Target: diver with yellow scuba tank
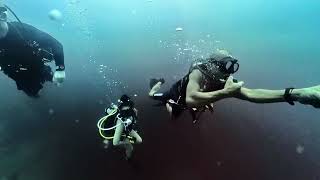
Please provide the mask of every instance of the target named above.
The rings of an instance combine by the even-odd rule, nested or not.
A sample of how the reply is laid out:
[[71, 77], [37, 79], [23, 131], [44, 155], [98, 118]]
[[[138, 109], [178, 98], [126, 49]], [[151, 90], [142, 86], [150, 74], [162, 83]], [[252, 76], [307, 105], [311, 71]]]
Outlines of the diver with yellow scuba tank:
[[131, 159], [133, 151], [133, 144], [141, 144], [142, 140], [141, 136], [137, 132], [137, 110], [134, 106], [134, 103], [128, 95], [122, 95], [119, 101], [118, 105], [113, 104], [108, 108], [106, 110], [106, 116], [105, 116], [99, 120], [97, 125], [98, 127], [100, 136], [105, 139], [104, 142], [107, 147], [112, 139], [113, 146], [124, 148], [126, 153], [126, 159], [129, 160]]

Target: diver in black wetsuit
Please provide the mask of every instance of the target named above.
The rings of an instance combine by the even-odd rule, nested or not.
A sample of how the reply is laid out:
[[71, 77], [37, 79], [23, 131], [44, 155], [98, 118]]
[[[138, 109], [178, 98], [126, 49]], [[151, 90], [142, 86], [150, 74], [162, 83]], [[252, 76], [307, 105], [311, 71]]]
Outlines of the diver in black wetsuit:
[[[38, 97], [39, 91], [43, 88], [43, 84], [47, 81], [53, 81], [57, 83], [62, 83], [65, 78], [65, 71], [63, 47], [61, 43], [47, 33], [43, 32], [32, 26], [21, 22], [7, 22], [7, 14], [9, 10], [7, 6], [0, 3], [0, 69], [5, 74], [16, 82], [17, 89], [25, 92], [29, 97]], [[54, 75], [48, 63], [54, 60], [57, 67]]]

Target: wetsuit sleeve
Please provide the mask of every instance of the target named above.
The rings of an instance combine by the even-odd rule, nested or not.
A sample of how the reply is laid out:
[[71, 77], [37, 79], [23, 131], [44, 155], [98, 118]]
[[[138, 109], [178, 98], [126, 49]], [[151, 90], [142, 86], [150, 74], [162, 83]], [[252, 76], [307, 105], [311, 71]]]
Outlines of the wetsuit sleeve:
[[23, 24], [23, 28], [20, 28], [26, 33], [22, 33], [27, 37], [24, 37], [28, 40], [32, 40], [37, 42], [38, 44], [39, 42], [40, 47], [47, 50], [50, 49], [52, 50], [53, 55], [56, 66], [59, 66], [64, 67], [64, 56], [63, 47], [61, 43], [50, 35], [32, 26], [27, 24]]

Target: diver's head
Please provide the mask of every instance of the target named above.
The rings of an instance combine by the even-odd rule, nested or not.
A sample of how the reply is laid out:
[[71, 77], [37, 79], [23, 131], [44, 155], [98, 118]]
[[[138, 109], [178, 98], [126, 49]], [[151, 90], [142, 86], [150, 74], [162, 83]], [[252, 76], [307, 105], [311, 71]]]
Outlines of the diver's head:
[[8, 27], [7, 20], [7, 9], [4, 4], [0, 2], [0, 39], [6, 37], [7, 34], [9, 29]]
[[135, 115], [134, 108], [134, 103], [130, 98], [130, 97], [126, 95], [122, 95], [120, 99], [120, 104], [119, 106], [120, 114], [122, 117], [126, 117], [133, 116]]
[[198, 59], [193, 62], [190, 67], [189, 72], [191, 72], [195, 69], [197, 69], [203, 74], [205, 85], [207, 89], [211, 90], [215, 89], [216, 90], [224, 88], [225, 81], [222, 82], [221, 80], [227, 80], [230, 75], [234, 73], [239, 69], [239, 65], [237, 61], [228, 51], [224, 50], [215, 50], [209, 58], [203, 59]]
[[227, 74], [233, 74], [238, 71], [239, 67], [238, 60], [233, 57], [228, 51], [219, 49], [220, 50], [218, 50], [210, 56], [209, 61], [211, 63], [217, 66], [220, 72]]
[[130, 97], [125, 94], [121, 96], [120, 101], [120, 109], [121, 111], [121, 107], [125, 109], [130, 109], [134, 107], [134, 103], [131, 99]]

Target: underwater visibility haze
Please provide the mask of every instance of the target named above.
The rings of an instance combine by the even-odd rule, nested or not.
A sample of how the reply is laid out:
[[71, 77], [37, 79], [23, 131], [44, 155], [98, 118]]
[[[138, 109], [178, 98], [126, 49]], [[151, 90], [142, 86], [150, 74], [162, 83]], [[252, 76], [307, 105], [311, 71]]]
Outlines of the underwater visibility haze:
[[[241, 1], [233, 0], [62, 0], [58, 1], [40, 0], [7, 0], [3, 2], [14, 11], [21, 21], [48, 33], [59, 41], [63, 46], [66, 77], [64, 83], [59, 86], [46, 82], [38, 98], [31, 98], [17, 89], [15, 82], [4, 74], [0, 76], [0, 180], [22, 180], [119, 179], [186, 180], [238, 179], [269, 180], [286, 179], [295, 180], [320, 180], [320, 127], [319, 110], [312, 107], [299, 104], [291, 107], [288, 103], [266, 104], [257, 104], [229, 98], [215, 103], [213, 113], [205, 113], [197, 124], [193, 124], [189, 113], [184, 113], [177, 119], [171, 120], [164, 107], [157, 107], [148, 96], [150, 78], [163, 78], [167, 80], [162, 88], [167, 89], [186, 74], [193, 59], [209, 57], [215, 49], [226, 49], [239, 60], [240, 69], [233, 77], [244, 82], [245, 86], [251, 88], [283, 89], [291, 86], [301, 88], [320, 84], [319, 72], [320, 62], [320, 20], [320, 0], [245, 0]], [[125, 161], [122, 150], [115, 148], [106, 149], [98, 132], [97, 123], [104, 114], [105, 108], [116, 102], [123, 93], [131, 96], [138, 110], [139, 130], [143, 143], [136, 146], [132, 162]], [[17, 21], [10, 12], [8, 16], [9, 21]]]

